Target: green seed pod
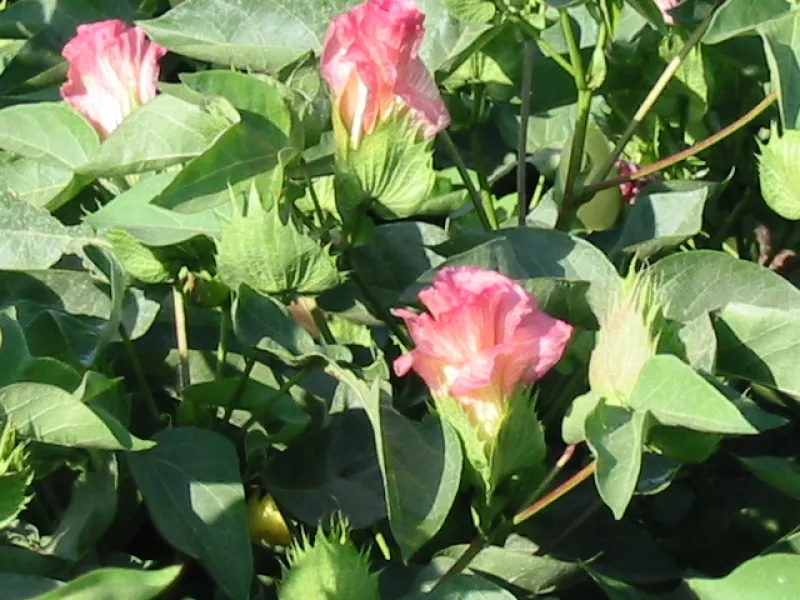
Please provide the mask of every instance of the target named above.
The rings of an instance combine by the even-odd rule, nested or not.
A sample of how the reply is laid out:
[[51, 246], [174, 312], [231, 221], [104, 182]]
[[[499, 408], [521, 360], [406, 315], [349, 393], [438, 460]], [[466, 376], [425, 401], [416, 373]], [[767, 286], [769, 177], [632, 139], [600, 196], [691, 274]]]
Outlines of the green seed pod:
[[800, 182], [796, 182], [797, 174], [797, 166], [800, 162], [800, 131], [789, 130], [780, 135], [774, 128], [769, 141], [766, 145], [759, 143], [761, 150], [759, 158], [759, 171], [761, 191], [766, 204], [775, 212], [782, 217], [791, 220], [800, 220]]

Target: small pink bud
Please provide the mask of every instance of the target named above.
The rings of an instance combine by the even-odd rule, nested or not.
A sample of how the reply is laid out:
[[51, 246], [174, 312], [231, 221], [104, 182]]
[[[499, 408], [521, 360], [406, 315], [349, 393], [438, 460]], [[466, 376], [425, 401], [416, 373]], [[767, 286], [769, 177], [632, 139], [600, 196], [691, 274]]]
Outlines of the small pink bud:
[[385, 119], [393, 112], [409, 111], [421, 128], [424, 137], [429, 139], [449, 125], [450, 118], [433, 77], [417, 54], [425, 31], [423, 25], [424, 17], [412, 0], [368, 0], [335, 18], [328, 27], [321, 57], [321, 71], [333, 94], [335, 109], [349, 134], [351, 144], [356, 148], [363, 136], [372, 132], [378, 123]]
[[166, 53], [166, 49], [150, 41], [141, 29], [118, 20], [108, 20], [78, 26], [76, 35], [63, 47], [62, 54], [69, 63], [66, 83], [60, 89], [62, 98], [85, 117], [97, 130], [101, 138], [107, 137], [129, 115], [137, 108], [155, 97], [160, 68], [159, 61]]
[[467, 266], [443, 268], [437, 275], [432, 286], [421, 291], [418, 296], [428, 312], [419, 314], [406, 310], [397, 310], [393, 313], [405, 320], [416, 348], [398, 358], [393, 365], [396, 375], [403, 375], [413, 369], [422, 377], [436, 398], [452, 397], [463, 408], [487, 438], [494, 436], [508, 401], [516, 391], [544, 376], [560, 359], [573, 331], [572, 326], [550, 316], [538, 309], [535, 298], [516, 282], [496, 272]]
[[[636, 179], [620, 184], [620, 191], [624, 201], [629, 205], [633, 205], [638, 195], [647, 184], [657, 180], [657, 176], [651, 175], [640, 179]], [[643, 167], [635, 163], [623, 160], [619, 160], [616, 164], [620, 176], [625, 177], [634, 174]]]

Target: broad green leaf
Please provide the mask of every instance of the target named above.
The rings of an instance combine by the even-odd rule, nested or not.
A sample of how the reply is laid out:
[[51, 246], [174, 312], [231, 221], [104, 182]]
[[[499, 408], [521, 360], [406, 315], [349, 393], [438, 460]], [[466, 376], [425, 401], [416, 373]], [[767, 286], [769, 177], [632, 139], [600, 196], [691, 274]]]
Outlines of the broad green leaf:
[[790, 16], [765, 24], [756, 29], [763, 39], [774, 88], [778, 93], [778, 98], [783, 127], [792, 130], [800, 129], [800, 102], [797, 97], [795, 91], [800, 83], [800, 17], [795, 13]]
[[49, 162], [54, 165], [73, 170], [86, 162], [99, 147], [99, 139], [96, 132], [86, 120], [66, 104], [58, 103], [34, 103], [17, 105], [0, 110], [0, 148], [10, 151], [25, 157]]
[[781, 134], [777, 130], [773, 131], [768, 142], [760, 146], [761, 153], [758, 157], [758, 174], [762, 197], [769, 208], [785, 219], [795, 221], [800, 219], [800, 197], [795, 180], [795, 166], [800, 156], [800, 131], [792, 129], [793, 124], [784, 124], [784, 130]]
[[173, 258], [167, 249], [158, 252], [143, 245], [131, 234], [123, 229], [113, 229], [106, 232], [105, 237], [111, 244], [114, 255], [121, 264], [126, 272], [133, 278], [144, 283], [154, 284], [167, 282], [178, 273], [182, 265], [178, 257]]
[[767, 600], [794, 600], [800, 587], [800, 556], [789, 554], [772, 554], [751, 559], [741, 564], [726, 576], [719, 579], [689, 578], [685, 581], [699, 600], [752, 600], [756, 598]]
[[376, 382], [369, 387], [348, 372], [341, 374], [346, 384], [363, 405], [371, 421], [383, 479], [390, 527], [405, 560], [409, 559], [437, 533], [449, 513], [459, 488], [462, 468], [462, 455], [460, 443], [455, 433], [439, 419], [430, 418], [419, 423], [409, 420], [381, 400], [380, 390]]
[[25, 336], [18, 322], [6, 314], [0, 312], [0, 363], [2, 367], [0, 371], [0, 387], [15, 382], [30, 362], [31, 358]]
[[460, 21], [466, 22], [485, 23], [492, 20], [496, 12], [496, 7], [494, 3], [488, 0], [443, 0], [443, 4], [454, 17]]
[[164, 429], [155, 436], [156, 447], [143, 453], [128, 456], [128, 463], [150, 514], [161, 535], [178, 550], [198, 560], [232, 600], [248, 600], [253, 567], [247, 523], [244, 489], [239, 471], [239, 462], [232, 444], [222, 436], [211, 431], [188, 427]]
[[707, 44], [716, 44], [737, 36], [751, 34], [757, 27], [766, 25], [772, 21], [778, 20], [790, 13], [795, 6], [788, 0], [760, 0], [756, 4], [749, 0], [727, 0], [716, 11], [701, 41]]
[[668, 319], [684, 322], [690, 321], [705, 313], [721, 308], [729, 303], [740, 303], [769, 308], [780, 309], [800, 313], [800, 291], [788, 281], [767, 268], [748, 261], [737, 259], [723, 252], [696, 250], [676, 254], [659, 261], [647, 271], [648, 277], [652, 283], [659, 303]]
[[69, 506], [62, 516], [57, 528], [50, 537], [44, 552], [72, 561], [78, 561], [86, 552], [90, 550], [111, 525], [117, 511], [117, 488], [119, 476], [116, 456], [112, 453], [91, 453], [89, 463], [76, 480], [71, 493]]
[[32, 575], [26, 575], [9, 572], [0, 572], [0, 586], [3, 590], [7, 600], [29, 600], [56, 589], [63, 584], [61, 582], [43, 577]]
[[704, 206], [715, 185], [703, 182], [685, 181], [671, 181], [666, 183], [649, 185], [639, 193], [634, 204], [628, 212], [622, 231], [616, 245], [616, 250], [635, 253], [637, 257], [646, 258], [668, 248], [676, 246], [701, 231]]
[[[27, 302], [27, 308], [83, 321], [88, 329], [96, 330], [95, 336], [105, 328], [107, 321], [111, 318], [113, 306], [108, 290], [88, 272], [57, 269], [0, 273], [0, 305], [19, 305]], [[153, 323], [160, 308], [159, 303], [147, 297], [139, 290], [128, 290], [122, 304], [122, 323], [132, 340], [145, 334]], [[77, 346], [86, 347], [87, 340], [75, 340]], [[88, 340], [89, 346], [95, 347], [97, 340]]]
[[20, 200], [4, 195], [0, 195], [0, 269], [17, 271], [47, 269], [57, 262], [63, 254], [78, 248], [84, 243], [89, 243], [89, 239], [81, 237], [45, 211]]
[[587, 418], [595, 409], [603, 398], [595, 392], [590, 391], [575, 398], [569, 406], [562, 422], [562, 438], [566, 444], [576, 444], [585, 440], [586, 438], [585, 426]]
[[627, 4], [633, 7], [637, 12], [643, 16], [652, 27], [665, 34], [667, 30], [663, 16], [659, 8], [653, 0], [625, 0]]
[[476, 575], [458, 574], [444, 582], [431, 591], [432, 584], [428, 583], [421, 586], [422, 590], [405, 595], [399, 600], [513, 600], [515, 596], [495, 583]]
[[752, 473], [762, 481], [774, 488], [800, 501], [800, 466], [795, 462], [783, 458], [771, 456], [762, 456], [760, 457], [738, 457], [739, 461]]
[[333, 0], [323, 3], [280, 0], [186, 0], [157, 19], [138, 22], [154, 41], [179, 54], [221, 65], [256, 71], [275, 71], [287, 65], [309, 51], [318, 51], [321, 47], [325, 32], [332, 18], [354, 5], [352, 0]]
[[[469, 570], [508, 582], [535, 595], [546, 594], [554, 589], [571, 583], [581, 571], [578, 565], [549, 556], [540, 556], [519, 549], [495, 546], [488, 546], [477, 554], [470, 563]], [[469, 546], [465, 544], [460, 544], [443, 549], [437, 556], [445, 556], [454, 560], [458, 559]]]
[[714, 323], [719, 341], [718, 370], [731, 376], [763, 384], [796, 395], [800, 395], [800, 370], [797, 363], [797, 351], [800, 346], [800, 314], [777, 309], [733, 303], [726, 306], [716, 314]]
[[12, 384], [0, 389], [0, 413], [13, 424], [21, 438], [60, 446], [102, 450], [144, 450], [153, 446], [153, 442], [140, 439], [132, 435], [111, 415], [93, 410], [67, 391], [52, 385], [28, 382]]
[[330, 256], [329, 251], [302, 229], [290, 210], [282, 210], [278, 201], [272, 202], [269, 208], [263, 208], [259, 198], [249, 201], [246, 216], [237, 215], [224, 225], [217, 246], [217, 268], [221, 281], [233, 289], [246, 285], [262, 294], [318, 294], [337, 285], [340, 279], [334, 259]]
[[731, 434], [755, 434], [759, 431], [726, 396], [688, 365], [672, 355], [657, 355], [647, 361], [641, 371], [630, 400], [630, 407], [637, 411], [649, 412], [663, 425], [684, 427], [701, 432]]
[[118, 228], [126, 230], [143, 243], [149, 246], [168, 246], [181, 243], [197, 235], [204, 235], [218, 238], [220, 230], [220, 220], [218, 216], [231, 212], [227, 206], [190, 214], [176, 212], [153, 204], [152, 201], [162, 193], [176, 177], [176, 173], [164, 173], [145, 178], [134, 186], [94, 212], [85, 217], [85, 222], [99, 230]]
[[111, 598], [119, 598], [119, 600], [154, 600], [160, 597], [178, 577], [181, 571], [182, 566], [174, 566], [156, 571], [110, 568], [91, 571], [63, 585], [52, 591], [37, 596], [35, 600], [107, 600]]
[[303, 436], [302, 443], [291, 443], [286, 451], [278, 453], [262, 473], [266, 486], [282, 506], [291, 507], [292, 516], [311, 527], [327, 522], [337, 514], [345, 517], [353, 529], [367, 528], [386, 518], [387, 511], [382, 476], [374, 441], [374, 435], [369, 418], [362, 406], [353, 406], [330, 415], [328, 425], [320, 431]]
[[435, 247], [447, 241], [447, 234], [442, 228], [423, 222], [398, 222], [378, 226], [368, 241], [351, 249], [350, 259], [353, 269], [357, 271], [365, 285], [386, 305], [395, 304], [401, 292], [416, 281], [422, 274], [443, 262], [444, 258], [436, 252]]
[[585, 425], [586, 439], [596, 459], [595, 482], [600, 496], [618, 520], [622, 518], [635, 490], [640, 473], [646, 433], [646, 413], [609, 405], [602, 401], [587, 417]]
[[226, 130], [211, 148], [186, 166], [161, 193], [153, 203], [160, 206], [186, 213], [196, 213], [230, 202], [232, 198], [246, 194], [250, 191], [254, 183], [259, 190], [265, 190], [264, 197], [272, 197], [283, 180], [283, 155], [287, 153], [288, 135], [271, 124], [268, 120], [259, 117], [255, 119], [245, 119]]
[[32, 475], [24, 472], [14, 472], [10, 473], [0, 474], [0, 529], [4, 529], [14, 522], [22, 511], [24, 510], [31, 496], [28, 489], [32, 479]]
[[346, 348], [339, 346], [322, 346], [317, 344], [309, 333], [296, 322], [284, 305], [271, 297], [259, 294], [246, 286], [240, 286], [232, 307], [232, 317], [235, 334], [241, 342], [274, 355], [287, 364], [292, 365], [304, 364], [313, 359], [340, 360], [347, 362], [352, 361], [352, 356]]
[[608, 599], [609, 600], [654, 600], [653, 596], [628, 584], [600, 573], [591, 568], [587, 565], [583, 565], [584, 569], [601, 588]]
[[80, 190], [81, 184], [69, 169], [61, 166], [57, 166], [45, 161], [20, 157], [16, 159], [0, 163], [0, 192], [39, 208], [54, 211], [68, 201]]
[[198, 156], [211, 147], [221, 134], [232, 125], [231, 121], [203, 107], [189, 103], [167, 94], [161, 94], [135, 111], [104, 141], [99, 150], [87, 163], [78, 168], [79, 173], [89, 176], [119, 176], [163, 169], [172, 165], [184, 163]]

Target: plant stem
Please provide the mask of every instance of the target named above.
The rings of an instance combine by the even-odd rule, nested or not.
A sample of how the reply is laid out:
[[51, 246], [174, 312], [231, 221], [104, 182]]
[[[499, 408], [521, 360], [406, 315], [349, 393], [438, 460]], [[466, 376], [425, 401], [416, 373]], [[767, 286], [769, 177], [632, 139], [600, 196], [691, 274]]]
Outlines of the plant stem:
[[469, 564], [490, 542], [490, 538], [479, 533], [472, 541], [465, 551], [459, 557], [456, 561], [435, 583], [429, 591], [433, 591], [442, 584], [456, 575], [462, 572]]
[[680, 162], [703, 151], [728, 137], [748, 124], [761, 114], [777, 100], [777, 92], [771, 92], [756, 106], [747, 113], [734, 122], [703, 140], [684, 150], [646, 166], [637, 171], [626, 176], [621, 176], [590, 185], [585, 188], [583, 194], [587, 197], [601, 190], [614, 187], [626, 182], [646, 177]]
[[525, 226], [527, 203], [526, 177], [527, 173], [527, 131], [530, 112], [530, 103], [534, 49], [534, 45], [529, 39], [523, 43], [523, 57], [521, 95], [520, 122], [518, 136], [517, 186], [518, 194], [518, 225], [521, 227]]
[[530, 506], [516, 515], [513, 520], [514, 525], [518, 525], [540, 512], [565, 495], [591, 476], [592, 476], [596, 468], [596, 461], [593, 461], [565, 482], [545, 496], [535, 502]]
[[323, 213], [319, 199], [313, 186], [313, 182], [309, 174], [305, 161], [301, 164], [304, 180], [313, 204], [316, 217], [318, 221], [318, 227], [322, 228], [325, 222]]
[[126, 353], [133, 368], [136, 379], [139, 385], [140, 391], [145, 400], [145, 405], [151, 417], [156, 424], [161, 424], [161, 415], [147, 381], [145, 373], [137, 354], [134, 346], [128, 334], [123, 325], [120, 325], [119, 332]]
[[245, 367], [241, 375], [238, 383], [231, 398], [230, 399], [223, 415], [222, 422], [226, 423], [230, 421], [234, 411], [238, 408], [241, 402], [241, 399], [245, 391], [251, 374], [256, 362], [255, 357], [248, 357], [246, 360]]
[[577, 117], [570, 150], [568, 168], [565, 182], [564, 197], [556, 227], [558, 228], [564, 225], [568, 218], [572, 208], [575, 182], [580, 171], [583, 160], [585, 140], [591, 106], [592, 92], [588, 87], [583, 62], [573, 28], [570, 15], [563, 8], [560, 12], [560, 22], [567, 44], [574, 75], [575, 84], [578, 91], [577, 108]]
[[216, 358], [215, 375], [217, 379], [221, 378], [225, 364], [227, 355], [227, 348], [228, 326], [229, 322], [228, 313], [223, 309], [221, 312], [219, 332], [219, 339], [216, 351]]
[[676, 56], [671, 60], [662, 73], [639, 107], [625, 131], [606, 161], [598, 171], [596, 177], [601, 180], [606, 177], [616, 163], [627, 144], [633, 136], [638, 127], [655, 104], [673, 76], [690, 52], [699, 42], [706, 30], [716, 10], [711, 10], [703, 21], [692, 34]]
[[517, 20], [517, 22], [523, 32], [528, 38], [536, 43], [543, 52], [573, 78], [575, 77], [574, 69], [566, 59], [544, 40], [540, 37], [540, 32], [524, 19]]
[[483, 202], [489, 197], [483, 197], [475, 187], [467, 169], [452, 139], [447, 131], [442, 131], [439, 135], [444, 144], [445, 149], [456, 167], [462, 179], [472, 201], [475, 210], [483, 226], [486, 231], [491, 231], [497, 228], [497, 224], [494, 215], [490, 202]]
[[188, 344], [185, 305], [185, 301], [183, 290], [176, 284], [172, 289], [174, 312], [176, 339], [179, 358], [179, 390], [182, 395], [184, 389], [190, 385], [189, 351]]
[[315, 368], [314, 362], [305, 366], [290, 378], [284, 381], [279, 389], [266, 400], [259, 411], [252, 414], [246, 423], [242, 426], [241, 431], [245, 432], [263, 416], [279, 398], [288, 392]]
[[570, 461], [574, 454], [577, 446], [573, 444], [567, 447], [557, 461], [554, 466], [546, 475], [531, 495], [528, 505], [539, 499], [566, 465]]

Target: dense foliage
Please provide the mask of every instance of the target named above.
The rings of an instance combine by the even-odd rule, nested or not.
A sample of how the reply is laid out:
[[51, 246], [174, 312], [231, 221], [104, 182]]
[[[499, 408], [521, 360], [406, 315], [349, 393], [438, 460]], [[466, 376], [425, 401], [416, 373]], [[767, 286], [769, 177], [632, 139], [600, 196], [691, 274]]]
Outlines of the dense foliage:
[[645, 600], [792, 600], [800, 597], [800, 297], [798, 288], [800, 111], [800, 14], [792, 0], [304, 0], [0, 0], [0, 597], [7, 599], [509, 600], [513, 598]]

